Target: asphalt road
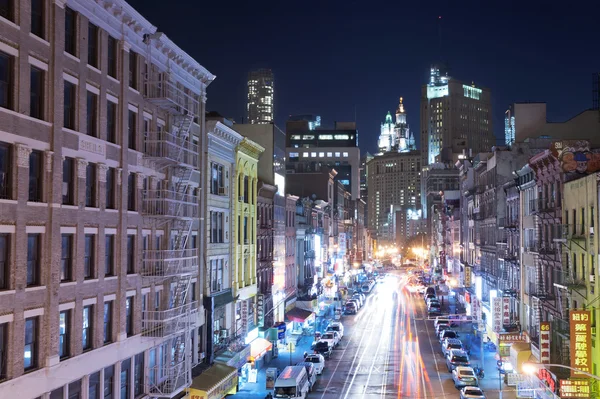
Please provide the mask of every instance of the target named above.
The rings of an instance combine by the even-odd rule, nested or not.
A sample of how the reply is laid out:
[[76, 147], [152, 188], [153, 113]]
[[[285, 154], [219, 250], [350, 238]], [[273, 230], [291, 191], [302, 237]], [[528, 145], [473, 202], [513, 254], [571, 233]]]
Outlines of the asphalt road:
[[441, 354], [439, 343], [434, 336], [433, 323], [427, 320], [426, 308], [422, 297], [417, 294], [412, 295], [405, 289], [406, 279], [398, 275], [389, 278], [383, 283], [378, 283], [373, 292], [367, 298], [367, 302], [357, 315], [349, 315], [344, 317], [345, 336], [328, 361], [309, 398], [331, 399], [420, 398], [453, 399], [459, 397], [459, 392], [454, 386]]

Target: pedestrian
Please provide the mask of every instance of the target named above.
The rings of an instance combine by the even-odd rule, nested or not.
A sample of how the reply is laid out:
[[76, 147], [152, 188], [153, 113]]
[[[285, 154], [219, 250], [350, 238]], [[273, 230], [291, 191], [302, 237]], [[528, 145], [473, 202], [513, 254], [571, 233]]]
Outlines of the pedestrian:
[[305, 351], [303, 355], [303, 358], [306, 359], [306, 358], [308, 355], [309, 354]]

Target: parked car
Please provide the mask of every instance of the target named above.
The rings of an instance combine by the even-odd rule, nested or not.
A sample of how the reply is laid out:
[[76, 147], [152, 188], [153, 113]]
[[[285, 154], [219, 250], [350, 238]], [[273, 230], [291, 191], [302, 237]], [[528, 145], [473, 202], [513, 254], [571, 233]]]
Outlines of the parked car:
[[446, 338], [442, 343], [442, 353], [443, 353], [445, 357], [450, 351], [451, 350], [455, 349], [464, 351], [464, 348], [461, 340], [454, 338]]
[[457, 332], [453, 330], [447, 329], [445, 329], [439, 333], [439, 339], [440, 343], [446, 338], [459, 338], [459, 336]]
[[346, 303], [345, 306], [344, 310], [346, 314], [356, 314], [358, 309], [355, 303], [355, 302], [350, 301]]
[[479, 387], [465, 386], [467, 387], [462, 388], [460, 392], [460, 399], [486, 399], [486, 397], [483, 392]]
[[300, 362], [295, 365], [299, 366], [303, 366], [305, 367], [309, 382], [309, 391], [312, 391], [313, 387], [316, 382], [316, 376], [317, 374], [313, 363], [304, 361], [305, 362]]
[[327, 332], [323, 334], [320, 340], [320, 341], [324, 341], [329, 342], [332, 347], [336, 347], [339, 343], [339, 335], [337, 332], [331, 331], [332, 332]]
[[478, 386], [478, 380], [472, 368], [468, 367], [458, 366], [452, 373], [452, 377], [456, 388], [459, 388], [469, 386]]
[[333, 331], [337, 332], [340, 336], [340, 339], [342, 339], [344, 335], [344, 327], [341, 322], [333, 322], [327, 327], [326, 332]]
[[463, 367], [470, 366], [470, 360], [468, 354], [464, 350], [456, 349], [450, 349], [446, 355], [446, 363], [448, 371], [452, 371], [459, 367]]
[[357, 299], [350, 299], [346, 302], [354, 302], [357, 308], [358, 309], [362, 308], [362, 306], [359, 300]]
[[438, 299], [429, 299], [426, 303], [428, 307], [432, 305], [436, 305], [441, 307], [441, 303], [440, 302]]
[[326, 341], [320, 341], [316, 343], [314, 350], [316, 354], [318, 354], [322, 355], [325, 359], [329, 359], [330, 356], [332, 352], [332, 346]]
[[310, 362], [314, 364], [315, 370], [318, 375], [322, 374], [323, 371], [325, 366], [325, 360], [324, 356], [318, 353], [313, 353], [315, 354], [310, 354], [304, 359], [306, 362]]
[[442, 313], [441, 309], [442, 308], [438, 305], [435, 304], [428, 307], [428, 315], [431, 316], [438, 315]]
[[435, 288], [432, 286], [430, 286], [425, 289], [424, 294], [425, 296], [430, 295], [434, 295], [435, 297]]
[[353, 294], [351, 298], [351, 299], [359, 301], [359, 303], [361, 307], [364, 306], [365, 301], [360, 295], [354, 294]]
[[445, 323], [439, 323], [435, 328], [436, 336], [440, 337], [439, 336], [441, 331], [451, 328], [449, 324]]
[[427, 302], [427, 300], [431, 299], [435, 299], [437, 298], [435, 294], [425, 294], [424, 300]]

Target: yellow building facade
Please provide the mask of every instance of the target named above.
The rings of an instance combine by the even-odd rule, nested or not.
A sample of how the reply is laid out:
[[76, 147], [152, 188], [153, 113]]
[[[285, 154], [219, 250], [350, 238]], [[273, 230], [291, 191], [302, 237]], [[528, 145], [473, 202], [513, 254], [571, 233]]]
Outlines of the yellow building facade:
[[236, 162], [232, 214], [233, 222], [232, 249], [233, 256], [232, 283], [233, 296], [236, 300], [235, 309], [236, 335], [245, 338], [248, 333], [256, 328], [256, 319], [254, 303], [257, 291], [256, 259], [257, 253], [256, 247], [258, 162], [260, 156], [265, 149], [251, 140], [244, 138], [236, 149]]
[[[564, 184], [562, 212], [562, 237], [554, 241], [560, 241], [563, 246], [563, 270], [562, 277], [558, 277], [555, 282], [559, 286], [569, 291], [568, 299], [568, 306], [570, 310], [588, 310], [591, 314], [591, 357], [592, 363], [591, 370], [596, 376], [600, 370], [600, 339], [596, 332], [597, 320], [599, 316], [598, 311], [600, 310], [598, 278], [598, 233], [596, 226], [598, 219], [598, 179], [595, 173]], [[569, 353], [573, 357], [576, 349], [571, 347]]]

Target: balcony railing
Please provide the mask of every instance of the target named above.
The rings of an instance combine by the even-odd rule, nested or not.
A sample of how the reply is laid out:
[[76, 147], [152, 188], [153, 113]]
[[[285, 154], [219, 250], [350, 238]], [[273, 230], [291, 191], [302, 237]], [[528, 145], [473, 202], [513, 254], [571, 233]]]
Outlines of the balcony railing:
[[188, 139], [181, 138], [173, 134], [162, 131], [145, 133], [144, 150], [145, 157], [154, 161], [161, 163], [175, 163], [188, 165], [195, 168], [199, 166], [199, 158], [198, 145], [194, 144]]
[[148, 277], [168, 277], [185, 274], [190, 274], [197, 270], [198, 266], [198, 249], [186, 249], [184, 250], [147, 250], [143, 251], [143, 260], [140, 275]]
[[[190, 367], [189, 360], [184, 359], [177, 362], [171, 362], [167, 365], [150, 367], [145, 368], [148, 376], [147, 380], [147, 391], [149, 396], [154, 397], [169, 397], [191, 384], [191, 373], [188, 372]], [[187, 355], [191, 358], [191, 352]]]
[[159, 311], [142, 311], [142, 322], [146, 329], [141, 334], [146, 337], [163, 338], [174, 335], [181, 334], [189, 328], [192, 322], [192, 310], [198, 307], [198, 302], [194, 301], [171, 309]]
[[186, 218], [194, 218], [198, 217], [198, 198], [192, 195], [168, 190], [144, 190], [142, 212], [147, 215], [154, 216], [160, 216]]

